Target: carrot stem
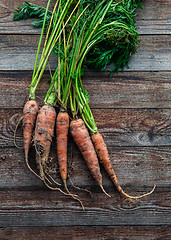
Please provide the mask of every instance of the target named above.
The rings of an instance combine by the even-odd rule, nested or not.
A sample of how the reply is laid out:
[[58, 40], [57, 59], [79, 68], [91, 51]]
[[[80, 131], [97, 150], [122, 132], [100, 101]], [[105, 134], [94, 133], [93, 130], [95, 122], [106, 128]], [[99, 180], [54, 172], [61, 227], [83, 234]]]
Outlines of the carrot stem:
[[49, 7], [50, 3], [51, 0], [49, 0], [47, 4], [45, 15], [43, 23], [43, 25], [41, 33], [39, 42], [37, 52], [35, 64], [33, 75], [34, 78], [34, 76], [37, 68], [37, 64], [40, 50], [42, 40], [44, 32], [46, 20]]

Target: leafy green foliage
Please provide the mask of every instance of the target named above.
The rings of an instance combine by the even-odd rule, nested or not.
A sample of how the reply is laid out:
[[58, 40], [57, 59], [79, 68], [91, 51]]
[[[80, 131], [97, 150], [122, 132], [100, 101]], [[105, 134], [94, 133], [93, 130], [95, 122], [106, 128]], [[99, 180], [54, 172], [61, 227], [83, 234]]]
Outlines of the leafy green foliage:
[[136, 52], [139, 45], [140, 39], [138, 36], [138, 34], [135, 30], [131, 32], [125, 29], [121, 28], [116, 28], [118, 29], [111, 29], [105, 36], [103, 41], [95, 46], [89, 53], [86, 59], [87, 65], [93, 67], [103, 70], [105, 69], [108, 64], [114, 63], [114, 67], [112, 68], [111, 73], [116, 72], [121, 68], [123, 72], [123, 70], [125, 66], [129, 67], [129, 62], [131, 54], [135, 53]]
[[[101, 27], [112, 22], [117, 22], [121, 24], [115, 27], [111, 27], [101, 34], [97, 44], [91, 48], [85, 59], [85, 64], [89, 67], [93, 67], [104, 70], [108, 64], [114, 63], [114, 67], [112, 68], [111, 73], [116, 72], [121, 68], [122, 72], [125, 66], [129, 67], [130, 56], [137, 51], [140, 41], [139, 35], [136, 30], [134, 25], [135, 23], [135, 11], [137, 7], [142, 7], [142, 0], [113, 0], [113, 1], [102, 23], [101, 22]], [[36, 5], [25, 1], [21, 6], [21, 7], [16, 10], [14, 14], [14, 20], [26, 19], [31, 18], [37, 18], [38, 20], [31, 23], [36, 27], [40, 27], [42, 26], [45, 13], [45, 8]], [[87, 0], [81, 0], [78, 12], [82, 12], [85, 7], [89, 4], [88, 8], [83, 15], [79, 22], [79, 32], [84, 27], [86, 33], [91, 23], [92, 19], [92, 14], [95, 14], [95, 9], [101, 2], [104, 6], [109, 1]], [[69, 34], [70, 30], [72, 27], [78, 15], [74, 14], [66, 29], [66, 34]], [[46, 19], [47, 24], [52, 14], [49, 10]], [[57, 56], [59, 55], [58, 49], [58, 45], [55, 45], [54, 51]], [[72, 9], [77, 2], [78, 1], [73, 1], [71, 8]], [[60, 53], [64, 50], [60, 46]], [[62, 0], [63, 4], [66, 1]], [[72, 52], [70, 56], [72, 59]], [[122, 24], [124, 27], [119, 26]]]
[[138, 6], [142, 7], [141, 0], [125, 0], [119, 1], [113, 1], [107, 14], [106, 15], [104, 20], [102, 24], [104, 25], [113, 22], [117, 22], [124, 26], [122, 28], [119, 24], [112, 28], [106, 33], [101, 36], [101, 42], [95, 45], [90, 51], [86, 58], [86, 62], [89, 67], [97, 68], [103, 70], [105, 69], [108, 64], [114, 63], [114, 66], [111, 71], [111, 75], [116, 72], [121, 68], [123, 72], [125, 66], [129, 67], [130, 56], [137, 51], [140, 41], [139, 35], [135, 28], [135, 16], [134, 12]]
[[[13, 20], [16, 21], [23, 19], [26, 20], [31, 18], [35, 18], [39, 19], [38, 21], [34, 21], [32, 24], [36, 27], [42, 27], [45, 14], [46, 10], [45, 8], [38, 6], [34, 4], [30, 3], [27, 1], [25, 1], [14, 13], [14, 15]], [[47, 16], [46, 20], [46, 24], [48, 23], [51, 17], [52, 14], [49, 10]]]

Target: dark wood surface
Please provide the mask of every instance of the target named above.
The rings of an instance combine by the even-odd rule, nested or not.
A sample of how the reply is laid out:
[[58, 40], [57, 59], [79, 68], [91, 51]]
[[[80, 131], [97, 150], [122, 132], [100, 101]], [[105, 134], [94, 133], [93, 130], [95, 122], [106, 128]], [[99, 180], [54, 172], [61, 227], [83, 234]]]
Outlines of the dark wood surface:
[[[171, 25], [170, 12], [171, 11], [170, 0], [144, 0], [143, 2], [144, 10], [139, 9], [136, 11], [137, 15], [136, 17], [137, 21], [136, 25], [139, 32], [139, 33], [144, 34], [170, 34], [171, 29]], [[7, 34], [13, 34], [11, 33], [18, 34], [36, 34], [40, 32], [41, 31], [37, 29], [33, 29], [30, 25], [30, 21], [22, 21], [18, 23], [12, 21], [13, 15], [13, 10], [17, 8], [23, 2], [20, 0], [1, 0], [0, 11], [0, 31]], [[33, 0], [30, 2], [40, 4], [45, 7], [46, 5], [46, 0]]]
[[[103, 73], [93, 70], [87, 70], [83, 79], [84, 85], [90, 96], [90, 104], [99, 129], [105, 139], [114, 168], [124, 190], [130, 194], [137, 195], [150, 191], [154, 183], [158, 186], [153, 194], [140, 200], [130, 201], [120, 196], [113, 185], [102, 167], [103, 183], [105, 190], [110, 194], [111, 198], [106, 197], [101, 191], [89, 172], [70, 135], [68, 153], [70, 178], [76, 186], [91, 191], [91, 194], [72, 186], [68, 179], [68, 185], [71, 191], [79, 195], [85, 206], [85, 212], [81, 208], [79, 203], [57, 191], [49, 191], [25, 166], [23, 149], [17, 149], [14, 145], [13, 140], [15, 125], [22, 113], [22, 109], [25, 99], [28, 94], [40, 30], [32, 28], [29, 21], [12, 22], [13, 9], [20, 5], [23, 1], [1, 0], [0, 5], [0, 240], [47, 239], [95, 239], [99, 240], [104, 239], [155, 240], [171, 240], [171, 147], [171, 21], [170, 17], [171, 5], [170, 0], [144, 0], [144, 9], [137, 9], [136, 26], [142, 38], [141, 45], [136, 54], [132, 56], [129, 69], [125, 69], [124, 73], [115, 74], [109, 79], [109, 71], [111, 66]], [[46, 72], [37, 92], [39, 104], [41, 105], [48, 86], [48, 73]], [[55, 145], [53, 141], [50, 158], [55, 167], [56, 158], [55, 153]], [[17, 133], [17, 144], [22, 147], [22, 132], [21, 127]], [[31, 165], [35, 168], [33, 148], [31, 149], [30, 160]], [[31, 1], [46, 6], [46, 0]], [[55, 178], [60, 182], [59, 173], [55, 173]], [[54, 56], [51, 57], [52, 69]]]
[[[137, 240], [170, 240], [171, 236], [171, 230], [166, 226], [156, 227], [152, 227], [144, 226], [143, 228], [138, 226], [133, 226], [129, 227], [125, 226], [106, 227], [106, 226], [101, 227], [97, 226], [78, 226], [74, 227], [44, 227], [38, 228], [40, 227], [24, 228], [5, 228], [0, 229], [0, 240], [21, 240], [25, 239], [30, 240], [35, 240], [39, 239], [43, 240], [52, 239], [57, 239], [78, 240], [76, 239], [83, 240], [111, 240], [115, 239], [122, 240], [132, 239]], [[103, 230], [103, 235], [101, 234]]]
[[[125, 68], [125, 72], [130, 71], [167, 71], [171, 65], [171, 42], [170, 35], [144, 35], [141, 42], [141, 46], [136, 54], [133, 55], [130, 60], [129, 69]], [[0, 46], [2, 53], [0, 56], [0, 70], [31, 70], [34, 68], [34, 64], [36, 52], [37, 44], [38, 46], [39, 35], [23, 35], [16, 34], [18, 35], [10, 34], [0, 34], [0, 39], [1, 37]], [[56, 56], [52, 55], [50, 61], [51, 68], [54, 69], [55, 65], [55, 57]], [[108, 66], [106, 70], [107, 71], [113, 66]]]

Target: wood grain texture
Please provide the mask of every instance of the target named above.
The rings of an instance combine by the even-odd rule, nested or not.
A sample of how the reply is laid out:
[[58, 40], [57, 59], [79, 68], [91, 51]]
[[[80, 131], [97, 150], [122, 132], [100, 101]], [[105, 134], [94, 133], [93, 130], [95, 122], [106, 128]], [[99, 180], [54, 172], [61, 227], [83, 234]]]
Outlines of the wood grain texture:
[[55, 209], [43, 210], [39, 209], [35, 210], [29, 209], [22, 209], [0, 210], [0, 226], [3, 227], [32, 227], [64, 226], [92, 226], [96, 225], [107, 226], [114, 226], [129, 225], [131, 226], [136, 225], [145, 226], [164, 225], [170, 225], [170, 216], [171, 208], [156, 208], [156, 206], [148, 206], [132, 210], [124, 210], [119, 211], [114, 208], [111, 210], [101, 209], [97, 208], [87, 209], [87, 211], [83, 211], [78, 207], [74, 207]]
[[145, 240], [143, 239], [150, 240], [170, 240], [171, 236], [171, 228], [167, 226], [144, 226], [143, 228], [139, 226], [132, 226], [134, 227], [124, 226], [107, 227], [105, 226], [101, 227], [95, 226], [78, 226], [74, 227], [74, 225], [72, 228], [68, 227], [57, 227], [35, 228], [36, 227], [28, 228], [0, 228], [0, 240], [21, 240], [25, 239], [30, 240], [48, 240], [46, 239], [57, 240], [55, 239], [61, 240], [65, 239], [68, 240], [72, 239], [73, 240], [90, 240], [88, 239], [95, 240], [114, 240], [112, 239], [121, 240]]
[[[135, 201], [127, 200], [119, 195], [102, 167], [103, 183], [106, 191], [112, 195], [111, 199], [105, 196], [91, 175], [77, 148], [69, 135], [69, 147], [68, 152], [69, 172], [73, 183], [77, 186], [88, 189], [92, 192], [91, 197], [87, 192], [75, 189], [68, 180], [69, 189], [74, 193], [79, 195], [87, 210], [83, 212], [78, 202], [55, 191], [48, 190], [41, 181], [28, 170], [24, 161], [24, 151], [14, 147], [13, 141], [14, 129], [18, 118], [21, 114], [25, 98], [28, 94], [40, 31], [31, 27], [30, 21], [12, 22], [13, 9], [20, 5], [24, 1], [1, 0], [0, 5], [0, 151], [0, 240], [43, 239], [93, 239], [166, 240], [171, 238], [171, 232], [169, 227], [171, 222], [171, 196], [170, 192], [171, 178], [171, 126], [171, 40], [170, 36], [171, 30], [170, 12], [171, 4], [169, 0], [144, 0], [144, 10], [138, 9], [136, 17], [137, 21], [136, 26], [143, 39], [137, 54], [131, 57], [130, 69], [126, 69], [125, 73], [114, 74], [112, 78], [108, 77], [111, 65], [102, 73], [98, 71], [88, 70], [83, 78], [85, 89], [89, 91], [92, 110], [100, 131], [103, 135], [108, 148], [112, 163], [121, 185], [126, 192], [132, 195], [139, 195], [151, 190], [154, 183], [158, 186], [151, 196]], [[60, 182], [59, 172], [57, 164], [55, 142], [53, 141], [50, 156], [49, 172]], [[49, 75], [46, 71], [37, 93], [41, 106], [49, 84], [47, 80]], [[36, 170], [35, 159], [35, 153], [32, 145], [29, 160], [32, 167]], [[22, 134], [21, 127], [17, 133], [17, 143], [22, 147]], [[45, 7], [47, 0], [31, 0], [37, 4], [42, 3]], [[56, 58], [52, 55], [51, 62], [51, 68], [55, 67]]]
[[[108, 147], [127, 146], [132, 147], [139, 146], [143, 146], [147, 147], [152, 146], [171, 146], [171, 109], [93, 109], [93, 114], [97, 124], [99, 130], [103, 135], [108, 146]], [[0, 112], [0, 147], [10, 147], [14, 146], [14, 133], [16, 125], [19, 119], [22, 115], [22, 110], [20, 109], [13, 110], [11, 109], [6, 110], [2, 109]], [[23, 139], [21, 130], [22, 128], [22, 123], [21, 126], [18, 130], [16, 137], [16, 140], [19, 145], [23, 145], [22, 144]]]
[[[11, 33], [18, 34], [40, 34], [40, 29], [33, 28], [31, 25], [31, 22], [33, 21], [29, 20], [25, 21], [25, 20], [17, 22], [13, 21], [13, 14], [14, 10], [18, 8], [24, 1], [19, 0], [15, 1], [11, 0], [1, 0], [0, 5], [0, 31], [1, 35], [3, 33], [7, 34]], [[46, 8], [47, 2], [46, 0], [31, 0], [30, 2], [41, 6]], [[52, 0], [51, 3], [53, 3], [56, 1]]]
[[[132, 226], [139, 225], [143, 226], [160, 225], [170, 225], [170, 213], [171, 209], [170, 206], [171, 200], [169, 188], [161, 187], [163, 188], [158, 187], [154, 193], [150, 196], [136, 201], [130, 201], [120, 197], [117, 191], [109, 190], [111, 187], [105, 186], [106, 190], [111, 194], [111, 198], [106, 197], [99, 188], [94, 185], [85, 187], [92, 191], [91, 197], [83, 191], [79, 191], [72, 188], [71, 191], [79, 195], [85, 206], [86, 211], [82, 210], [78, 203], [71, 198], [65, 196], [58, 192], [48, 190], [44, 187], [33, 186], [29, 187], [26, 187], [18, 189], [14, 188], [8, 188], [0, 190], [0, 227], [5, 227], [16, 226], [21, 227], [40, 226], [44, 227], [51, 226], [92, 226], [96, 225], [111, 226], [127, 225]], [[137, 192], [137, 188], [131, 186], [126, 188], [127, 191], [133, 192]], [[143, 187], [139, 193], [139, 194], [148, 190], [148, 188]]]
[[[109, 148], [110, 155], [112, 163], [118, 177], [119, 181], [122, 186], [131, 186], [132, 188], [140, 186], [148, 186], [150, 189], [154, 183], [159, 187], [169, 187], [171, 183], [171, 167], [170, 163], [171, 159], [171, 151], [169, 147], [147, 148], [129, 148], [123, 147], [118, 148]], [[7, 188], [32, 187], [30, 186], [40, 187], [43, 185], [26, 167], [24, 159], [24, 153], [13, 148], [9, 148], [7, 149], [2, 149], [0, 161], [1, 162], [0, 171], [1, 176], [0, 181], [0, 188]], [[69, 165], [68, 170], [75, 184], [80, 186], [95, 186], [99, 188], [95, 181], [92, 177], [85, 163], [77, 149], [73, 145], [71, 158], [71, 148], [68, 152], [68, 160]], [[60, 182], [59, 174], [59, 170], [56, 166], [57, 161], [55, 148], [52, 148], [50, 154], [51, 164], [50, 171], [53, 176], [53, 172], [57, 172], [58, 174], [54, 174], [55, 178]], [[112, 184], [104, 171], [103, 167], [101, 167], [103, 178], [103, 185], [109, 187], [109, 191], [113, 190]], [[36, 172], [36, 167], [34, 150], [32, 149], [32, 153], [29, 158], [30, 164]]]
[[[144, 8], [142, 9], [137, 9], [136, 12], [137, 16], [136, 17], [136, 21], [137, 19], [136, 25], [137, 29], [140, 34], [170, 34], [171, 28], [171, 22], [170, 17], [171, 5], [169, 0], [159, 0], [155, 1], [151, 0], [144, 0], [143, 3]], [[30, 20], [24, 21], [14, 22], [12, 21], [14, 9], [15, 9], [21, 5], [23, 1], [19, 0], [14, 1], [10, 0], [1, 0], [0, 7], [0, 31], [1, 33], [12, 34], [10, 33], [19, 34], [39, 34], [41, 30], [33, 28], [30, 24]], [[31, 2], [45, 7], [46, 5], [46, 1], [44, 0], [32, 0]], [[52, 0], [53, 4], [54, 0]]]
[[[31, 20], [16, 21], [18, 22], [13, 21], [13, 13], [23, 2], [24, 4], [24, 0], [15, 0], [17, 1], [9, 0], [1, 0], [0, 5], [0, 33], [3, 33], [7, 34], [11, 33], [18, 34], [40, 34], [40, 29], [33, 28], [31, 25]], [[32, 0], [28, 2], [30, 2], [39, 5], [46, 8], [47, 2], [46, 0]], [[56, 0], [52, 0], [51, 2], [52, 4], [50, 5], [53, 6], [54, 1]], [[52, 7], [50, 7], [50, 8], [51, 9]]]
[[[35, 60], [36, 56], [39, 38], [39, 36], [33, 35], [0, 35], [0, 47], [1, 51], [0, 60], [0, 70], [30, 70], [34, 69]], [[56, 65], [56, 58], [57, 57], [52, 54], [50, 57], [50, 64], [53, 69]]]
[[[114, 74], [112, 78], [109, 77], [109, 73], [107, 72], [89, 71], [91, 72], [86, 71], [83, 81], [84, 88], [89, 92], [90, 102], [91, 108], [98, 108], [102, 109], [115, 108], [121, 109], [122, 108], [171, 108], [171, 72], [129, 72]], [[30, 86], [32, 72], [24, 71], [11, 71], [13, 72], [5, 71], [0, 71], [0, 108], [22, 108], [26, 97], [29, 93], [29, 84]], [[47, 72], [44, 76], [37, 90], [37, 95], [43, 100], [49, 85], [47, 81], [49, 75]]]
[[[0, 60], [0, 70], [31, 70], [34, 68], [34, 64], [36, 55], [36, 49], [38, 45], [39, 36], [35, 35], [5, 35], [1, 34], [0, 37], [0, 47], [1, 51]], [[142, 41], [137, 53], [132, 56], [130, 62], [129, 67], [129, 71], [156, 71], [165, 70], [165, 71], [170, 70], [171, 62], [171, 40], [170, 35], [148, 35], [143, 37]], [[50, 63], [52, 69], [56, 68], [56, 57], [52, 55]], [[109, 70], [113, 67], [109, 65], [106, 70]], [[124, 71], [128, 71], [126, 67]]]
[[171, 4], [170, 0], [154, 0], [156, 1], [150, 0], [144, 0], [143, 3], [143, 9], [137, 9], [136, 14], [137, 12], [136, 19], [137, 20], [136, 25], [137, 29], [140, 34], [170, 34], [171, 32], [171, 17], [170, 19]]
[[[0, 210], [18, 210], [23, 209], [41, 210], [62, 209], [77, 208], [81, 210], [79, 203], [71, 198], [72, 197], [65, 196], [61, 193], [57, 191], [50, 191], [44, 186], [37, 188], [34, 186], [30, 186], [32, 187], [8, 188], [4, 192], [4, 188], [0, 190], [1, 195], [0, 206]], [[110, 190], [111, 198], [106, 197], [98, 187], [92, 186], [87, 186], [87, 189], [91, 190], [91, 195], [82, 190], [82, 191], [69, 186], [70, 190], [78, 195], [83, 201], [87, 210], [95, 208], [110, 210], [114, 209], [119, 211], [126, 210], [143, 210], [143, 208], [152, 206], [158, 209], [169, 209], [170, 207], [171, 195], [170, 197], [168, 188], [161, 188], [157, 187], [155, 192], [150, 196], [137, 200], [132, 201], [121, 197], [115, 189]], [[146, 186], [141, 188], [139, 186], [139, 194], [147, 190]], [[132, 193], [137, 194], [135, 186], [132, 190]], [[131, 191], [131, 186], [127, 187], [127, 191]], [[108, 191], [109, 188], [106, 187]]]

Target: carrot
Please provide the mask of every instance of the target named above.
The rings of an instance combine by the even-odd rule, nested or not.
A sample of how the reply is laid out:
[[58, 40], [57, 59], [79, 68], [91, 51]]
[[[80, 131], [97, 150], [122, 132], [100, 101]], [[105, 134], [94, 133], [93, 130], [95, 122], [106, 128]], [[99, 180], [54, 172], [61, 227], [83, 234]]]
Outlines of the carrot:
[[67, 139], [68, 134], [69, 124], [69, 116], [67, 112], [64, 112], [60, 111], [57, 117], [56, 124], [56, 131], [57, 149], [57, 154], [59, 166], [61, 177], [65, 185], [66, 185], [67, 173], [67, 143], [68, 137]]
[[103, 188], [102, 183], [102, 176], [100, 172], [100, 169], [98, 159], [93, 145], [91, 140], [87, 129], [82, 119], [75, 119], [77, 120], [72, 120], [70, 124], [70, 130], [75, 142], [83, 156], [91, 173], [94, 178], [98, 183], [101, 188], [105, 194], [109, 196], [105, 191]]
[[56, 116], [56, 112], [54, 108], [52, 106], [48, 105], [44, 105], [39, 111], [37, 118], [35, 132], [34, 138], [35, 148], [38, 155], [39, 156], [38, 161], [38, 167], [40, 172], [40, 176], [44, 182], [45, 179], [45, 165], [48, 159], [51, 144], [53, 135], [54, 133], [54, 129]]
[[37, 175], [31, 168], [28, 162], [28, 157], [29, 149], [31, 142], [33, 130], [37, 115], [38, 111], [38, 105], [35, 100], [31, 100], [27, 101], [23, 109], [23, 134], [24, 142], [25, 160], [27, 165], [30, 170], [36, 175]]
[[131, 196], [124, 192], [120, 185], [119, 184], [118, 180], [114, 171], [113, 168], [112, 164], [110, 160], [107, 148], [103, 138], [101, 134], [99, 132], [94, 134], [91, 137], [93, 143], [97, 154], [100, 160], [108, 174], [114, 184], [120, 193], [128, 198], [137, 199], [144, 197], [151, 194], [154, 190], [155, 189], [155, 185], [154, 185], [153, 189], [149, 192], [145, 194], [138, 196]]
[[34, 126], [38, 111], [38, 106], [35, 100], [30, 100], [29, 102], [28, 100], [23, 109], [23, 126], [24, 144], [25, 154], [26, 158], [28, 158], [28, 154], [31, 141], [32, 134]]
[[[48, 183], [52, 184], [53, 181], [53, 183], [60, 185], [60, 184], [55, 181], [46, 171], [46, 164], [48, 161], [49, 154], [53, 135], [54, 133], [54, 129], [56, 117], [56, 112], [54, 108], [50, 105], [44, 105], [39, 111], [37, 118], [35, 131], [34, 140], [36, 152], [36, 160], [40, 173], [40, 177], [41, 179], [48, 188], [52, 190], [58, 190], [62, 193], [66, 195], [68, 195], [59, 188], [55, 188], [49, 185]], [[52, 182], [48, 179], [47, 176], [52, 180]]]
[[67, 112], [64, 112], [60, 111], [57, 117], [56, 124], [56, 130], [57, 148], [57, 153], [59, 166], [61, 177], [64, 183], [65, 188], [69, 195], [74, 199], [80, 202], [81, 205], [84, 211], [84, 207], [81, 200], [76, 196], [78, 195], [73, 195], [68, 189], [66, 182], [67, 178], [67, 145], [69, 125], [69, 116]]

